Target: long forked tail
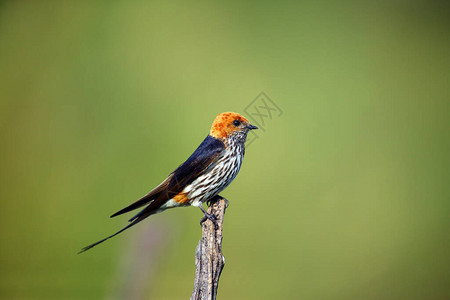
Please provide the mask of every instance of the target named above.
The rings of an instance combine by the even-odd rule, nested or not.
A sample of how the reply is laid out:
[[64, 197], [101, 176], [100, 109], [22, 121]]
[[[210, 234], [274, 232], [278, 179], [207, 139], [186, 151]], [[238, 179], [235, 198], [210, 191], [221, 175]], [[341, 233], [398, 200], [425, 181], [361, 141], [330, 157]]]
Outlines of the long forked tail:
[[119, 231], [97, 242], [83, 248], [82, 249], [78, 254], [82, 253], [94, 247], [115, 236], [129, 228], [135, 225], [146, 218], [147, 216], [143, 218], [134, 219], [136, 220], [134, 221], [130, 224]]

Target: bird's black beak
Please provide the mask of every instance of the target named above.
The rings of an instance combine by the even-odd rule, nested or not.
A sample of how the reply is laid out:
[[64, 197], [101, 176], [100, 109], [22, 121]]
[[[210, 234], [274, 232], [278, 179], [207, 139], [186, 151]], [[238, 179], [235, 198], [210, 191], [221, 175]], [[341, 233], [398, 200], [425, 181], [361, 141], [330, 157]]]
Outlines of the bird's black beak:
[[250, 130], [258, 129], [258, 127], [250, 124], [246, 127]]

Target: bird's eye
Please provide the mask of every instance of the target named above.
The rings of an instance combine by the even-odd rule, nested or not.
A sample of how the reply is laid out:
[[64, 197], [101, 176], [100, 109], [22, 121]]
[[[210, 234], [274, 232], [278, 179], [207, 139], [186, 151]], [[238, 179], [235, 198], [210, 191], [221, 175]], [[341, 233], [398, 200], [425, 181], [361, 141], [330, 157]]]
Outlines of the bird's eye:
[[237, 127], [238, 126], [242, 123], [238, 120], [234, 120], [233, 123], [233, 125]]

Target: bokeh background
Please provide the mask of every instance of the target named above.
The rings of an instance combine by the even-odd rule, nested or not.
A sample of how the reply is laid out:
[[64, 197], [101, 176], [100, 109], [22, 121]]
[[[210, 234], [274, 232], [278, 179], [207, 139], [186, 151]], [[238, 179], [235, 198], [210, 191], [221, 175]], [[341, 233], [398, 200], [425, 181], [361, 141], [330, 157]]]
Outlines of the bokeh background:
[[450, 299], [449, 77], [450, 28], [449, 5], [443, 1], [221, 1], [2, 1], [0, 5], [0, 218], [0, 299], [188, 299], [193, 288], [195, 247], [200, 237], [200, 210], [192, 208], [177, 209], [156, 216], [87, 253], [76, 255], [80, 248], [122, 228], [129, 215], [110, 220], [108, 216], [146, 193], [189, 156], [205, 137], [216, 114], [226, 111], [243, 112], [262, 90], [284, 111], [265, 120], [264, 130], [248, 149], [240, 175], [223, 194], [232, 203], [226, 214], [223, 246], [226, 262], [219, 289], [219, 299]]

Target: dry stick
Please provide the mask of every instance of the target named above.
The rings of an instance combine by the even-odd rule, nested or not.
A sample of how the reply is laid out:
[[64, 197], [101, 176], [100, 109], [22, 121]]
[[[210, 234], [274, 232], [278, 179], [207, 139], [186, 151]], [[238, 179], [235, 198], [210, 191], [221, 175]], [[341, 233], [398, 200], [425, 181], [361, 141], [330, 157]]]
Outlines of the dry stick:
[[222, 253], [222, 246], [223, 220], [226, 207], [226, 200], [221, 198], [213, 203], [212, 203], [207, 212], [216, 216], [218, 227], [216, 230], [214, 225], [209, 219], [202, 223], [202, 237], [199, 242], [195, 252], [195, 258], [196, 272], [193, 292], [190, 300], [216, 300], [219, 278], [225, 263], [225, 259]]

